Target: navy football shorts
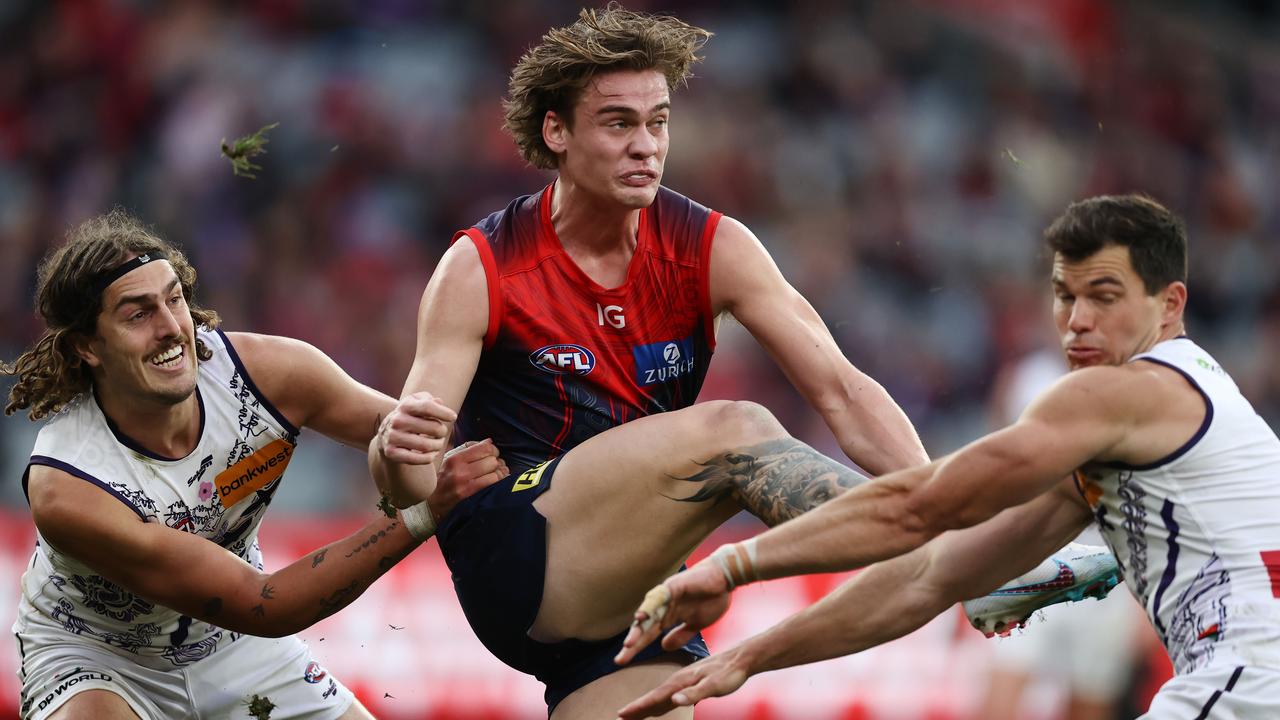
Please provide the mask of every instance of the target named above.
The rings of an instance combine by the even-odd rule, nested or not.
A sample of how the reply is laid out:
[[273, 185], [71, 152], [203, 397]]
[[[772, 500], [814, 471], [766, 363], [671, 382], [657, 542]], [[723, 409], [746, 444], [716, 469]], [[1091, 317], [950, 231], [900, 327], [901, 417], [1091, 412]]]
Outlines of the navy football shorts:
[[[509, 666], [537, 678], [546, 685], [545, 699], [549, 713], [570, 693], [619, 669], [612, 659], [621, 648], [626, 630], [609, 639], [594, 641], [569, 640], [542, 644], [527, 635], [537, 616], [543, 592], [546, 557], [546, 520], [533, 506], [533, 501], [550, 486], [559, 457], [521, 474], [512, 475], [460, 502], [440, 524], [437, 538], [452, 575], [456, 594], [475, 634], [492, 653]], [[701, 634], [676, 652], [691, 662], [710, 655]], [[665, 654], [657, 641], [643, 650], [633, 663]]]

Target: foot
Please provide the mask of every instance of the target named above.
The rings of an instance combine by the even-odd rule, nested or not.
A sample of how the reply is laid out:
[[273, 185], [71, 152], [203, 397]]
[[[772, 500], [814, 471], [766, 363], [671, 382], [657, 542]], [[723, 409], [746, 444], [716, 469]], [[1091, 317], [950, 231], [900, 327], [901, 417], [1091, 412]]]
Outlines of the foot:
[[1075, 543], [1071, 543], [1029, 572], [1010, 581], [988, 595], [964, 602], [963, 606], [970, 623], [989, 638], [995, 635], [1007, 636], [1016, 628], [1023, 627], [1032, 614], [1041, 609], [1058, 603], [1078, 601], [1087, 598], [1102, 599], [1120, 582], [1120, 571], [1115, 558], [1106, 548]]

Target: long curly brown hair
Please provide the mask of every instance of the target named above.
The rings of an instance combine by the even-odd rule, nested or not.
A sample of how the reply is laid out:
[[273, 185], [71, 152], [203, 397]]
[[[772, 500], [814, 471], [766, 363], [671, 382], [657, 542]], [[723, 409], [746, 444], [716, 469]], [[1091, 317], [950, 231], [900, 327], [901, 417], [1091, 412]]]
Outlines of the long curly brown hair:
[[[116, 208], [107, 214], [91, 218], [70, 231], [65, 244], [50, 253], [40, 264], [37, 276], [36, 307], [47, 328], [37, 342], [11, 365], [0, 363], [0, 375], [18, 376], [18, 381], [10, 391], [4, 411], [7, 416], [19, 410], [29, 409], [29, 417], [34, 421], [56, 412], [69, 401], [89, 389], [92, 381], [90, 371], [75, 350], [75, 340], [95, 336], [98, 317], [102, 309], [102, 293], [93, 291], [96, 278], [132, 257], [152, 252], [163, 252], [176, 273], [195, 327], [216, 328], [220, 319], [215, 311], [200, 308], [194, 303], [195, 271], [181, 251], [157, 236], [124, 209]], [[205, 361], [211, 357], [211, 351], [197, 338], [197, 358]]]
[[548, 31], [537, 45], [526, 52], [517, 63], [509, 80], [508, 95], [503, 104], [506, 130], [513, 136], [524, 159], [535, 167], [548, 170], [557, 167], [557, 156], [546, 145], [542, 137], [543, 120], [548, 111], [557, 112], [572, 128], [572, 110], [582, 91], [596, 74], [617, 70], [657, 70], [665, 76], [669, 89], [673, 90], [687, 82], [693, 64], [702, 58], [696, 54], [713, 33], [669, 16], [657, 16], [625, 10], [612, 1], [603, 11], [583, 9], [574, 24]]

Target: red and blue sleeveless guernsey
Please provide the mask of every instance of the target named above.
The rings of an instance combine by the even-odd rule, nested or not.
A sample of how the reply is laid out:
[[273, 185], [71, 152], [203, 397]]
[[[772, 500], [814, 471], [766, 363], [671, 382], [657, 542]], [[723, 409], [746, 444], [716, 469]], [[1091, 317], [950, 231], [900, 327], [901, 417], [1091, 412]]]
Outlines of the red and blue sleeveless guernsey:
[[535, 195], [523, 196], [454, 238], [469, 236], [479, 251], [488, 285], [489, 323], [477, 371], [458, 416], [457, 440], [492, 438], [515, 473], [561, 454], [602, 431], [640, 417], [693, 405], [702, 385], [714, 347], [714, 319], [711, 313], [708, 270], [711, 241], [721, 215], [673, 191], [661, 187], [653, 204], [641, 211], [636, 246], [622, 285], [606, 289], [589, 278], [566, 253], [551, 223], [552, 184]]

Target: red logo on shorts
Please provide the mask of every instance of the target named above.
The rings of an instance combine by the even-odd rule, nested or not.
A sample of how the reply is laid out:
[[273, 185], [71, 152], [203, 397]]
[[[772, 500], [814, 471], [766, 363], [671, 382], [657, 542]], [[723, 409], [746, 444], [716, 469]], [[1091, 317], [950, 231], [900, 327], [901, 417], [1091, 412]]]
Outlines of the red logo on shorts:
[[318, 684], [326, 677], [327, 673], [318, 662], [312, 661], [307, 666], [304, 672], [304, 680], [309, 683], [314, 684]]
[[1260, 553], [1262, 561], [1267, 571], [1271, 584], [1272, 591], [1274, 597], [1280, 598], [1280, 550], [1274, 550], [1270, 551], [1265, 551]]

